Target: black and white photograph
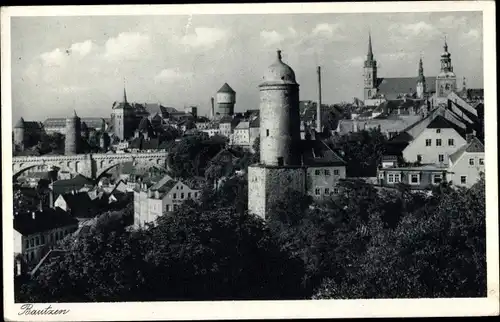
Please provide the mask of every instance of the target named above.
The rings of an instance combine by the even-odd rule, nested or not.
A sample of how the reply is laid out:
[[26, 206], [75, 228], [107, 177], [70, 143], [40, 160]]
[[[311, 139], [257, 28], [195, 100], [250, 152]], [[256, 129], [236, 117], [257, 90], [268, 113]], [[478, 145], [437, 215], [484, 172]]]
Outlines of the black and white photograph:
[[[15, 321], [220, 318], [337, 317], [338, 307], [357, 315], [410, 316], [424, 299], [433, 309], [412, 315], [494, 315], [499, 313], [498, 254], [498, 217], [495, 30], [494, 2], [441, 2], [312, 4], [276, 4], [156, 6], [2, 7], [2, 135], [4, 272], [6, 319]], [[356, 312], [366, 301], [378, 300]]]

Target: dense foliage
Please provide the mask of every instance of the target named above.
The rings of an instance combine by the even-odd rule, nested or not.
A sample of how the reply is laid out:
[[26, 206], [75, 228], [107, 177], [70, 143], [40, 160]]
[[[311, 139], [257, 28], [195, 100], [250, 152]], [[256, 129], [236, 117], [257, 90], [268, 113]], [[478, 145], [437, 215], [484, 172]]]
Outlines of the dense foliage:
[[343, 196], [317, 205], [308, 197], [294, 191], [288, 192], [289, 200], [275, 202], [268, 220], [264, 221], [247, 213], [247, 178], [235, 176], [225, 182], [217, 191], [206, 189], [197, 203], [189, 202], [172, 215], [160, 217], [157, 226], [148, 230], [130, 231], [123, 229], [122, 217], [114, 213], [104, 217], [90, 233], [67, 243], [68, 252], [63, 258], [43, 267], [35, 279], [22, 287], [16, 294], [17, 301], [98, 301], [171, 300], [329, 298], [473, 297], [486, 295], [485, 232], [485, 193], [483, 180], [469, 189], [455, 189], [444, 184], [434, 190], [432, 195], [410, 193], [404, 185], [397, 190], [378, 190], [361, 182], [346, 182]]
[[377, 130], [362, 131], [351, 133], [341, 136], [336, 136], [332, 137], [333, 144], [340, 148], [344, 153], [343, 157], [347, 164], [347, 177], [371, 177], [376, 176], [377, 167], [380, 163], [382, 157], [386, 151], [386, 144], [387, 140], [384, 134]]
[[173, 176], [180, 178], [187, 178], [195, 176], [203, 176], [209, 160], [219, 152], [224, 147], [226, 142], [215, 136], [209, 139], [200, 134], [201, 135], [194, 135], [186, 136], [176, 142], [170, 151], [168, 162]]

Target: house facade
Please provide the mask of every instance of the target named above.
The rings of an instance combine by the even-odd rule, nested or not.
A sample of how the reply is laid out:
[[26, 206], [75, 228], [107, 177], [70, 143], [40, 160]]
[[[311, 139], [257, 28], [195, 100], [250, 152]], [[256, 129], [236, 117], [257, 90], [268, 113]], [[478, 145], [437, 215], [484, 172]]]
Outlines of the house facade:
[[201, 190], [192, 189], [187, 185], [180, 181], [174, 180], [170, 176], [166, 175], [159, 181], [149, 186], [145, 183], [137, 184], [134, 194], [134, 227], [139, 228], [144, 227], [146, 223], [155, 224], [157, 218], [166, 213], [174, 212], [184, 201], [191, 199], [198, 199]]
[[468, 143], [450, 156], [448, 180], [455, 185], [469, 188], [481, 178], [481, 173], [485, 173], [485, 158], [484, 145], [475, 137], [468, 137]]

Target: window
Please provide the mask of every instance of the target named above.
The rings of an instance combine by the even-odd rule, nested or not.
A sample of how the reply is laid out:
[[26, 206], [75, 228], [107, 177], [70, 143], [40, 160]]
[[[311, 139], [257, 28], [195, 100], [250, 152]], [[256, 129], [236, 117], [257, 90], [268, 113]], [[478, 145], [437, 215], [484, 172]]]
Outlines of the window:
[[428, 146], [431, 146], [432, 140], [433, 139], [426, 139], [425, 143], [427, 147]]
[[434, 174], [433, 177], [433, 182], [434, 184], [438, 184], [441, 183], [442, 179], [442, 175], [440, 174]]
[[170, 210], [170, 205], [166, 205], [166, 211], [169, 212]]
[[25, 243], [25, 247], [26, 249], [30, 247], [29, 244], [29, 240], [26, 240]]
[[469, 165], [474, 165], [474, 158], [470, 158], [469, 161]]
[[277, 158], [278, 166], [283, 166], [284, 162], [284, 158], [283, 157], [279, 157]]
[[401, 181], [400, 178], [401, 180], [401, 175], [399, 174], [394, 174], [394, 181], [395, 183], [399, 183]]
[[315, 195], [317, 195], [317, 196], [321, 194], [321, 192], [320, 188], [316, 188], [315, 191]]
[[441, 144], [442, 140], [440, 139], [436, 139], [436, 146], [441, 146]]
[[394, 175], [392, 174], [388, 174], [388, 183], [394, 183]]
[[184, 199], [184, 193], [181, 193], [181, 199]]
[[420, 155], [417, 155], [417, 162], [422, 162], [422, 155], [418, 154]]
[[187, 194], [188, 198], [191, 198], [191, 192], [188, 192]]
[[42, 245], [45, 244], [45, 240], [44, 235], [42, 235], [40, 236], [41, 240], [41, 243]]
[[30, 247], [34, 247], [34, 240], [32, 237], [30, 240]]
[[266, 136], [269, 136], [269, 129], [266, 129]]
[[325, 170], [325, 176], [330, 176], [330, 170], [326, 169]]
[[443, 154], [439, 154], [438, 157], [439, 162], [444, 162], [444, 155]]
[[334, 188], [333, 191], [334, 194], [338, 194], [339, 193], [339, 189], [338, 188]]
[[479, 165], [484, 165], [484, 159], [480, 158], [479, 161]]
[[315, 175], [319, 176], [320, 174], [320, 170], [315, 170]]
[[465, 176], [461, 176], [461, 184], [466, 184], [467, 182], [467, 177]]
[[334, 169], [334, 175], [339, 175], [339, 170], [338, 169]]
[[441, 133], [441, 129], [436, 129], [436, 133]]
[[325, 195], [329, 195], [330, 193], [330, 189], [329, 188], [325, 188], [324, 191]]
[[448, 145], [450, 146], [454, 146], [454, 139], [448, 139]]
[[384, 178], [384, 174], [385, 173], [381, 172], [379, 174], [379, 179], [383, 179]]
[[410, 177], [410, 183], [413, 184], [419, 184], [419, 174], [411, 174]]
[[176, 199], [177, 196], [176, 193], [173, 193], [173, 199]]
[[196, 191], [194, 194], [195, 199], [198, 195], [198, 193]]

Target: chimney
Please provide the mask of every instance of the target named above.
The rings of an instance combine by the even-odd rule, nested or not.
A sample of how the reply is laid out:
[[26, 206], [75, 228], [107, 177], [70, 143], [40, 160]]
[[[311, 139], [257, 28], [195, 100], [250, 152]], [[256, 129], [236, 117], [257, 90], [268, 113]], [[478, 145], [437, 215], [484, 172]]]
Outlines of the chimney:
[[318, 133], [322, 133], [321, 111], [322, 96], [321, 91], [321, 67], [319, 66], [317, 67], [318, 87], [318, 96], [316, 122], [316, 129]]
[[215, 112], [214, 101], [214, 97], [211, 97], [211, 119], [214, 119], [215, 117]]

